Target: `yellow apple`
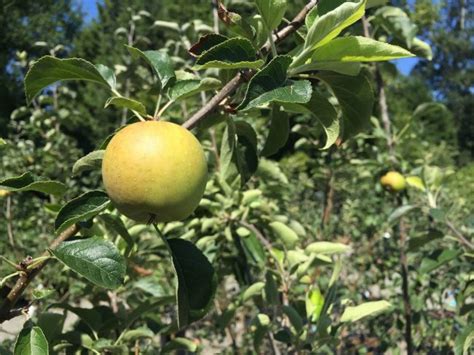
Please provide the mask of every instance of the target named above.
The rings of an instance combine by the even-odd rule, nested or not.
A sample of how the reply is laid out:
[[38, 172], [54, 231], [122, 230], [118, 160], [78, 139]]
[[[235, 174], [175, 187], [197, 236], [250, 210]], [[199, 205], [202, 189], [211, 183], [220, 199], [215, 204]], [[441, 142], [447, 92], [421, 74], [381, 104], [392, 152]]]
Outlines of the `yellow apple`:
[[398, 192], [404, 190], [406, 187], [406, 182], [404, 176], [398, 172], [394, 171], [390, 171], [381, 177], [380, 181], [383, 186], [389, 190], [394, 192]]
[[9, 196], [11, 192], [7, 190], [3, 189], [0, 189], [0, 198]]
[[147, 121], [132, 124], [119, 131], [112, 139], [106, 149], [102, 164], [102, 175], [106, 191], [116, 208], [122, 213], [128, 217], [139, 222], [165, 222], [181, 220], [189, 216], [197, 207], [203, 195], [207, 180], [207, 165], [203, 149], [199, 142], [191, 132], [177, 124], [161, 121]]

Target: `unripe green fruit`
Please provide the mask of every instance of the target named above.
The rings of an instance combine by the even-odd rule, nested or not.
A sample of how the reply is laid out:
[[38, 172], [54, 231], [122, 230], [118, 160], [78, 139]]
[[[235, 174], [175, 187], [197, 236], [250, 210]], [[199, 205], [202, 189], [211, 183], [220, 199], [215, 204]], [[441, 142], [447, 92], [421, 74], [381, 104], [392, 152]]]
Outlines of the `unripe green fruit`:
[[381, 177], [380, 181], [382, 185], [386, 188], [391, 191], [398, 192], [404, 190], [406, 187], [406, 182], [404, 176], [402, 175], [398, 172], [394, 171], [390, 171], [383, 176]]
[[102, 165], [102, 175], [106, 191], [116, 208], [122, 213], [128, 217], [139, 222], [165, 222], [181, 220], [189, 216], [197, 207], [203, 195], [207, 180], [207, 165], [204, 152], [199, 142], [191, 132], [181, 126], [168, 122], [147, 121], [132, 124], [119, 131], [112, 139], [106, 149]]

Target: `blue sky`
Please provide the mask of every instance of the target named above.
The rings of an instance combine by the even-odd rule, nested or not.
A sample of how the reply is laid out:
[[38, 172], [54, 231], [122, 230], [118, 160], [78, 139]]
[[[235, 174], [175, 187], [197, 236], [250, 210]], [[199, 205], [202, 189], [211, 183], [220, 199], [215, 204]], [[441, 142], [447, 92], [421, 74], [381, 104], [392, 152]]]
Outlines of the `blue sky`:
[[[97, 7], [97, 2], [101, 2], [101, 0], [77, 0], [82, 7], [85, 14], [85, 18], [86, 22], [89, 22], [98, 16]], [[400, 72], [404, 75], [408, 75], [413, 67], [418, 63], [419, 59], [415, 58], [409, 58], [393, 61], [396, 65]]]
[[85, 14], [85, 18], [86, 22], [89, 22], [95, 18], [96, 18], [98, 14], [97, 9], [97, 0], [77, 0], [78, 2], [81, 6]]

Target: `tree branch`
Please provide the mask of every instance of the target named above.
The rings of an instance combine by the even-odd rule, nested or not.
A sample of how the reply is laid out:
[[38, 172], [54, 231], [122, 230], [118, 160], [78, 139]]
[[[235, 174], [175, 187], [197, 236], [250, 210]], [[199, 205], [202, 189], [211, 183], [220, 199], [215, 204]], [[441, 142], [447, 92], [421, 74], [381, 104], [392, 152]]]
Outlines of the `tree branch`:
[[[14, 286], [0, 305], [0, 324], [22, 313], [20, 311], [13, 308], [25, 290], [32, 281], [48, 263], [49, 259], [46, 259], [38, 264], [35, 268], [29, 270], [25, 268], [22, 272], [21, 275]], [[73, 225], [60, 234], [49, 246], [48, 250], [55, 250], [61, 243], [77, 234], [80, 228], [76, 225]], [[42, 256], [50, 256], [49, 251], [45, 251]]]
[[[183, 123], [183, 127], [190, 129], [194, 128], [197, 124], [216, 108], [224, 99], [233, 94], [240, 85], [251, 78], [257, 72], [253, 70], [249, 70], [240, 72], [221, 89], [209, 102]], [[284, 40], [302, 26], [306, 17], [310, 10], [316, 6], [319, 0], [311, 0], [295, 17], [289, 24], [273, 35], [273, 39], [276, 44]], [[271, 49], [271, 43], [268, 41], [259, 51], [265, 56]]]

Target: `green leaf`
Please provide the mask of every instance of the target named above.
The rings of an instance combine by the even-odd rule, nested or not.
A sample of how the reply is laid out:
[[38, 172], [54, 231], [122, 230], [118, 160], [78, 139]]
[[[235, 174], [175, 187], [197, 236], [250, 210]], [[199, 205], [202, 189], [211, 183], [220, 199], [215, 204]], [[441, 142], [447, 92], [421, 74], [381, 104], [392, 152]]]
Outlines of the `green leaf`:
[[275, 89], [265, 93], [249, 102], [250, 103], [241, 110], [245, 111], [260, 107], [268, 104], [273, 102], [282, 104], [285, 103], [306, 103], [311, 99], [312, 89], [311, 82], [307, 80], [300, 80], [298, 81], [290, 81], [286, 82], [284, 86]]
[[409, 187], [417, 189], [421, 191], [426, 191], [426, 187], [423, 181], [420, 177], [416, 176], [407, 176], [405, 179], [406, 182]]
[[391, 309], [392, 305], [388, 302], [383, 300], [381, 301], [377, 301], [369, 302], [353, 307], [346, 307], [341, 317], [340, 321], [344, 323], [347, 322], [354, 322], [366, 317], [370, 316], [374, 316], [387, 311]]
[[253, 100], [266, 93], [282, 86], [287, 82], [287, 72], [292, 60], [292, 58], [288, 56], [277, 56], [270, 61], [266, 66], [255, 75], [252, 78], [247, 88], [244, 100], [238, 107], [238, 109], [243, 109]]
[[171, 305], [176, 299], [174, 295], [170, 295], [168, 296], [162, 296], [157, 300], [151, 300], [147, 296], [147, 300], [141, 303], [129, 313], [126, 316], [123, 320], [123, 325], [122, 323], [121, 329], [126, 329], [132, 326], [134, 322], [141, 318], [145, 315], [152, 312], [157, 313], [157, 308], [170, 304]]
[[151, 50], [147, 51], [142, 51], [134, 47], [125, 45], [130, 53], [135, 59], [140, 57], [146, 61], [147, 63], [153, 70], [160, 80], [161, 88], [165, 88], [170, 81], [175, 78], [175, 75], [172, 61], [168, 54], [162, 51]]
[[250, 327], [253, 334], [253, 345], [256, 353], [260, 354], [261, 352], [260, 348], [263, 342], [265, 336], [269, 330], [269, 326], [271, 322], [269, 316], [263, 313], [259, 313], [251, 322], [251, 326]]
[[423, 235], [418, 237], [411, 237], [408, 242], [408, 251], [411, 252], [417, 252], [420, 248], [434, 240], [440, 239], [444, 237], [444, 233], [443, 233], [439, 230], [433, 229], [431, 229]]
[[321, 241], [323, 242], [314, 242], [308, 245], [305, 250], [309, 253], [322, 254], [329, 254], [327, 255], [344, 253], [350, 250], [352, 248], [348, 245], [340, 243], [328, 242]]
[[299, 334], [303, 328], [303, 320], [301, 316], [299, 314], [292, 306], [285, 305], [282, 307], [283, 311], [290, 321], [291, 325], [295, 328], [297, 334]]
[[357, 2], [348, 2], [344, 3], [333, 10], [317, 18], [309, 29], [305, 42], [305, 48], [316, 48], [327, 43], [339, 35], [342, 30], [356, 22], [364, 15], [366, 0], [361, 0]]
[[436, 221], [442, 223], [444, 223], [446, 218], [446, 213], [443, 209], [439, 208], [431, 208], [429, 211], [430, 216]]
[[55, 293], [55, 291], [54, 289], [44, 288], [38, 288], [32, 291], [32, 295], [35, 300], [38, 300], [47, 298], [53, 294]]
[[259, 11], [262, 17], [266, 27], [270, 31], [276, 29], [281, 22], [283, 18], [287, 8], [287, 0], [256, 0], [256, 4]]
[[239, 38], [237, 37], [226, 40], [204, 52], [197, 58], [194, 68], [196, 70], [200, 70], [209, 68], [230, 69], [240, 69], [245, 68], [258, 69], [264, 64], [263, 60], [257, 58], [256, 51], [251, 42], [244, 38]]
[[236, 140], [235, 123], [230, 119], [228, 119], [226, 127], [224, 131], [221, 143], [220, 154], [220, 164], [219, 175], [223, 181], [231, 180], [233, 176], [237, 173], [234, 165], [233, 165], [235, 153]]
[[314, 322], [318, 320], [324, 305], [324, 297], [321, 293], [318, 287], [314, 288], [311, 288], [309, 292], [306, 295], [305, 303], [306, 309], [306, 314], [309, 321]]
[[418, 28], [411, 20], [407, 14], [399, 7], [385, 6], [378, 9], [374, 14], [374, 23], [382, 27], [392, 36], [399, 40], [404, 42], [408, 48], [411, 48]]
[[472, 325], [467, 325], [462, 331], [456, 338], [455, 342], [454, 351], [455, 355], [468, 355], [471, 348], [474, 343], [474, 325], [470, 324]]
[[325, 72], [327, 73], [319, 73], [318, 77], [328, 85], [336, 97], [343, 113], [343, 137], [345, 140], [361, 131], [369, 124], [374, 102], [374, 94], [370, 83], [366, 76], [362, 73], [354, 77], [344, 76], [339, 74]]
[[220, 80], [213, 78], [205, 78], [201, 80], [193, 80], [195, 79], [187, 80], [182, 80], [177, 82], [170, 88], [169, 95], [171, 100], [174, 101], [187, 98], [196, 94], [200, 92], [218, 89], [223, 84]]
[[122, 237], [125, 241], [127, 245], [127, 248], [125, 252], [125, 256], [129, 256], [135, 244], [133, 238], [132, 238], [120, 217], [115, 215], [109, 214], [101, 214], [99, 217], [105, 224], [107, 227]]
[[218, 9], [217, 13], [219, 18], [227, 27], [230, 33], [238, 36], [253, 40], [255, 32], [254, 28], [248, 23], [246, 19], [239, 14], [228, 10], [224, 5], [221, 0], [217, 1]]
[[167, 342], [165, 346], [163, 347], [162, 352], [163, 354], [170, 353], [177, 350], [185, 350], [194, 353], [197, 351], [197, 347], [198, 347], [196, 343], [188, 339], [180, 337], [177, 337]]
[[247, 110], [265, 104], [272, 102], [291, 102], [304, 103], [310, 101], [312, 90], [310, 82], [304, 80], [295, 82], [287, 81], [287, 71], [292, 59], [288, 56], [277, 56], [270, 61], [267, 65], [252, 78], [249, 84], [243, 101], [238, 107], [239, 110]]
[[152, 26], [152, 28], [157, 27], [165, 28], [166, 29], [180, 33], [180, 26], [179, 24], [175, 22], [169, 21], [155, 20]]
[[278, 238], [284, 243], [286, 247], [291, 249], [295, 246], [299, 239], [297, 234], [290, 228], [281, 222], [277, 221], [270, 223], [270, 226], [273, 231]]
[[98, 286], [110, 289], [114, 289], [118, 287], [122, 284], [126, 271], [126, 265], [124, 257], [120, 254], [115, 245], [110, 242], [97, 237], [92, 238], [62, 242], [57, 249], [51, 251], [53, 255], [67, 266], [77, 273], [83, 276], [91, 282]]
[[137, 340], [143, 338], [153, 338], [155, 334], [149, 328], [145, 327], [141, 327], [136, 329], [126, 331], [123, 336], [122, 338], [124, 342], [129, 342]]
[[273, 275], [270, 271], [267, 271], [265, 277], [266, 280], [265, 285], [265, 299], [268, 304], [272, 305], [276, 305], [280, 303], [279, 296], [278, 288], [277, 284]]
[[462, 254], [462, 251], [455, 250], [451, 250], [447, 249], [448, 250], [439, 250], [435, 251], [428, 256], [422, 259], [421, 264], [417, 269], [420, 274], [429, 273], [433, 271], [455, 259]]
[[250, 286], [243, 292], [242, 297], [242, 301], [244, 302], [251, 298], [255, 296], [261, 296], [261, 293], [265, 286], [265, 283], [263, 282], [256, 282]]
[[205, 313], [212, 302], [216, 288], [215, 274], [214, 269], [208, 260], [200, 250], [191, 243], [185, 240], [179, 239], [171, 239], [167, 241], [172, 253], [172, 261], [176, 273], [177, 283], [177, 290], [176, 295], [178, 311], [178, 327], [181, 328], [202, 317]]
[[342, 74], [351, 76], [355, 76], [359, 74], [361, 70], [361, 63], [357, 62], [316, 62], [314, 61], [307, 64], [301, 65], [291, 70], [292, 75], [298, 74], [306, 72], [323, 71], [331, 71]]
[[26, 75], [24, 81], [26, 98], [29, 105], [37, 94], [43, 89], [59, 81], [66, 80], [84, 80], [94, 82], [102, 85], [110, 89], [110, 76], [103, 77], [104, 70], [103, 66], [98, 68], [88, 61], [78, 58], [64, 59], [60, 59], [50, 56], [45, 56], [34, 62]]
[[305, 25], [307, 29], [311, 28], [311, 27], [317, 18], [319, 17], [318, 6], [314, 6], [305, 17]]
[[228, 37], [218, 34], [214, 33], [210, 33], [200, 37], [197, 43], [194, 44], [188, 51], [192, 56], [197, 57], [212, 48], [219, 44], [228, 40]]
[[378, 41], [366, 37], [356, 36], [346, 36], [348, 37], [337, 38], [324, 45], [317, 48], [313, 53], [312, 60], [318, 62], [366, 62], [385, 61], [403, 58], [413, 57], [415, 55], [400, 47]]
[[105, 151], [106, 150], [98, 150], [90, 153], [76, 161], [73, 167], [72, 171], [73, 175], [77, 175], [85, 171], [100, 169]]
[[409, 50], [417, 56], [422, 57], [426, 59], [431, 61], [433, 56], [432, 50], [430, 45], [426, 42], [425, 42], [420, 39], [415, 37]]
[[37, 323], [43, 332], [49, 344], [51, 344], [57, 339], [61, 336], [63, 329], [65, 321], [66, 315], [65, 313], [51, 313], [42, 311], [38, 316], [38, 320]]
[[114, 71], [110, 68], [102, 64], [98, 64], [97, 63], [96, 68], [101, 75], [107, 82], [109, 85], [111, 89], [115, 90], [116, 88], [116, 77]]
[[316, 92], [314, 92], [309, 102], [305, 104], [285, 104], [284, 106], [288, 111], [293, 112], [312, 115], [317, 119], [322, 126], [327, 137], [326, 142], [322, 149], [326, 149], [332, 146], [337, 140], [340, 135], [340, 122], [335, 108], [327, 99]]
[[246, 256], [249, 261], [255, 264], [260, 268], [264, 266], [266, 262], [266, 254], [264, 249], [261, 243], [253, 232], [248, 235], [248, 236], [240, 238], [244, 252]]
[[29, 171], [19, 176], [7, 178], [3, 180], [0, 180], [0, 187], [4, 188], [9, 191], [15, 192], [34, 191], [41, 192], [47, 194], [57, 195], [61, 195], [65, 193], [67, 189], [66, 185], [62, 183], [55, 181], [39, 178], [35, 178]]
[[436, 115], [439, 117], [443, 117], [449, 118], [450, 113], [447, 107], [443, 104], [436, 102], [427, 102], [421, 104], [417, 106], [413, 113], [412, 119], [421, 119], [425, 118], [427, 119]]
[[20, 333], [16, 342], [14, 350], [14, 355], [49, 355], [49, 348], [47, 340], [43, 332], [40, 328], [36, 326], [32, 327], [28, 322]]
[[6, 145], [8, 143], [2, 138], [0, 138], [0, 146]]
[[231, 119], [228, 119], [226, 128], [224, 132], [221, 144], [220, 177], [223, 181], [228, 181], [232, 183], [240, 173], [241, 179], [241, 183], [243, 186], [256, 171], [258, 167], [257, 144], [257, 137], [253, 128], [247, 123], [242, 121], [234, 123]]
[[279, 106], [274, 106], [272, 112], [271, 122], [268, 135], [263, 148], [260, 155], [267, 157], [272, 155], [278, 152], [281, 148], [285, 146], [289, 136], [289, 118], [287, 113], [281, 110]]
[[373, 8], [371, 7], [376, 7], [384, 5], [389, 1], [387, 0], [367, 0], [366, 9]]
[[[134, 283], [133, 287], [136, 288], [140, 289], [146, 292], [154, 297], [163, 297], [167, 295], [162, 284], [161, 285], [160, 280], [152, 276], [149, 277], [141, 278], [136, 282]], [[173, 300], [174, 302], [174, 298], [173, 296]]]
[[257, 141], [257, 134], [251, 125], [244, 121], [235, 121], [235, 127], [237, 138], [237, 143], [235, 153], [235, 158], [238, 171], [241, 176], [241, 185], [243, 186], [257, 170], [258, 166]]
[[80, 196], [68, 202], [62, 207], [57, 216], [55, 222], [55, 227], [56, 233], [60, 233], [77, 222], [83, 222], [95, 216], [107, 208], [110, 202], [106, 193], [102, 191], [95, 190], [87, 192]]
[[114, 96], [115, 97], [110, 97], [106, 102], [104, 106], [105, 109], [111, 105], [116, 106], [122, 108], [126, 108], [137, 112], [142, 115], [146, 116], [147, 114], [145, 106], [141, 102], [128, 98], [124, 97], [120, 97]]
[[411, 205], [403, 205], [394, 210], [388, 218], [388, 222], [390, 223], [394, 223], [395, 222], [403, 216], [410, 212], [411, 211], [418, 208], [417, 206]]
[[282, 184], [287, 184], [289, 183], [288, 179], [281, 169], [277, 162], [266, 159], [262, 158], [264, 159], [260, 159], [257, 173], [259, 177], [269, 181], [276, 182]]
[[93, 308], [86, 308], [74, 307], [67, 303], [55, 303], [50, 306], [50, 308], [57, 308], [64, 309], [68, 311], [73, 313], [78, 316], [85, 327], [83, 327], [84, 331], [83, 332], [89, 335], [93, 336], [105, 328], [110, 324], [117, 324], [118, 320], [116, 316], [113, 312], [111, 308], [104, 306], [97, 305]]

